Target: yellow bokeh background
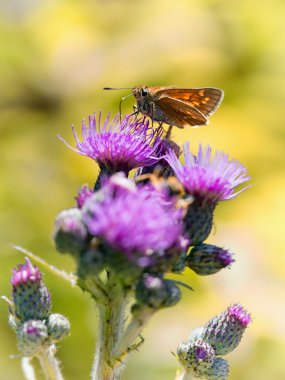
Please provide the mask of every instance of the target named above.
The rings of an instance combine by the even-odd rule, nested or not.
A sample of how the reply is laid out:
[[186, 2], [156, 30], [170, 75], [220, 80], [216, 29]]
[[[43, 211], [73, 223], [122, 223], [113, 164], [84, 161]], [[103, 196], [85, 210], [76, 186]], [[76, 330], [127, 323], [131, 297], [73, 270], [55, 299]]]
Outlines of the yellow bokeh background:
[[[175, 377], [176, 359], [171, 353], [189, 335], [190, 331], [224, 309], [232, 302], [240, 302], [252, 312], [253, 322], [239, 347], [228, 356], [231, 368], [230, 380], [285, 380], [285, 303], [285, 239], [284, 226], [285, 204], [285, 144], [284, 108], [285, 100], [285, 2], [281, 0], [265, 1], [227, 0], [96, 0], [13, 0], [0, 2], [0, 138], [1, 170], [0, 203], [1, 259], [0, 293], [9, 296], [11, 269], [24, 260], [24, 256], [12, 248], [10, 244], [18, 244], [32, 251], [58, 267], [70, 271], [75, 270], [72, 258], [56, 253], [50, 237], [54, 219], [58, 212], [73, 205], [73, 197], [82, 183], [94, 184], [98, 168], [94, 162], [71, 151], [57, 137], [57, 133], [73, 143], [70, 125], [80, 126], [81, 119], [96, 111], [117, 113], [119, 100], [129, 91], [103, 92], [102, 87], [132, 87], [139, 84], [190, 87], [214, 86], [225, 90], [225, 98], [217, 113], [211, 117], [211, 125], [196, 129], [174, 130], [174, 140], [181, 144], [188, 140], [195, 151], [199, 142], [227, 152], [247, 166], [253, 186], [234, 200], [222, 203], [216, 209], [214, 229], [208, 242], [229, 248], [235, 255], [236, 261], [232, 268], [202, 279], [187, 270], [180, 279], [192, 285], [196, 292], [183, 291], [183, 299], [177, 306], [158, 313], [149, 324], [144, 335], [146, 340], [139, 353], [133, 354], [123, 380], [171, 380]], [[68, 316], [72, 325], [72, 335], [61, 343], [58, 353], [66, 380], [89, 379], [96, 336], [96, 311], [89, 297], [46, 270], [44, 278], [52, 293], [54, 311]], [[7, 306], [3, 301], [0, 305], [0, 380], [23, 379], [18, 356], [14, 334], [7, 326]], [[131, 112], [134, 99], [123, 102], [123, 112]]]

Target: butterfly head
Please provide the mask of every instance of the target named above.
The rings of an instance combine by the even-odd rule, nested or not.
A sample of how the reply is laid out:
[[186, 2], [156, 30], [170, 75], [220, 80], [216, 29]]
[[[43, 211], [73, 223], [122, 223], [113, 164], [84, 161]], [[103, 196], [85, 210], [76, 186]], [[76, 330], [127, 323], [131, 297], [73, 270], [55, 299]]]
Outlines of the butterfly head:
[[137, 101], [137, 107], [138, 111], [145, 115], [149, 115], [148, 116], [152, 115], [153, 109], [151, 108], [152, 100], [152, 95], [149, 89], [145, 86], [138, 86], [133, 88], [133, 94]]
[[144, 101], [148, 98], [150, 94], [149, 89], [145, 86], [138, 86], [133, 88], [133, 94], [137, 100], [138, 101]]

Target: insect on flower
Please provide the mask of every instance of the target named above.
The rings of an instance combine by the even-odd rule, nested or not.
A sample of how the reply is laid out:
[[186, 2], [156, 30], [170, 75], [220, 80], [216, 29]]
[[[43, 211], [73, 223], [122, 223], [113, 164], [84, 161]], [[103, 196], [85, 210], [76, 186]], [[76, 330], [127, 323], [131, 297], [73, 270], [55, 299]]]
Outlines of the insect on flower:
[[[185, 89], [173, 87], [154, 87], [139, 86], [132, 88], [127, 88], [132, 90], [132, 93], [122, 99], [121, 101], [132, 94], [137, 99], [136, 113], [141, 113], [160, 123], [167, 123], [170, 127], [175, 126], [181, 128], [189, 126], [199, 126], [208, 124], [208, 117], [214, 113], [222, 101], [224, 93], [220, 89], [211, 87], [201, 88], [191, 88]], [[114, 88], [105, 87], [106, 90], [113, 90]]]

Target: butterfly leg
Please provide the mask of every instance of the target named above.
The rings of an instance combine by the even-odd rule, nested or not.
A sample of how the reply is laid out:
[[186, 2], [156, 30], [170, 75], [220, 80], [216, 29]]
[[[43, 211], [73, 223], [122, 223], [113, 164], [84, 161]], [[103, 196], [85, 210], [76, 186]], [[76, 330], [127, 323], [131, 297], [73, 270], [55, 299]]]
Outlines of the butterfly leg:
[[154, 119], [153, 121], [154, 113], [154, 103], [152, 102], [150, 103], [151, 109], [151, 113], [152, 127], [153, 129], [153, 123]]
[[168, 140], [170, 140], [171, 136], [171, 134], [173, 126], [171, 125], [169, 125], [169, 127], [167, 131], [165, 139], [166, 138]]
[[135, 118], [136, 120], [139, 113], [138, 107], [135, 105], [133, 105], [133, 110], [134, 112], [129, 116], [135, 116], [133, 115], [137, 116]]

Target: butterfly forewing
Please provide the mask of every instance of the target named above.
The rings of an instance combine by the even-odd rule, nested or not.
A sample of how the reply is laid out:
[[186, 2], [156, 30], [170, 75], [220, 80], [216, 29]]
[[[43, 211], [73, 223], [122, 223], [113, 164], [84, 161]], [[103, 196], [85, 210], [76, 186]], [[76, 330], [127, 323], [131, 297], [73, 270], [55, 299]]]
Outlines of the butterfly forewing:
[[207, 88], [181, 89], [179, 88], [164, 88], [156, 92], [156, 96], [160, 99], [166, 97], [182, 101], [188, 105], [195, 108], [200, 111], [203, 115], [207, 117], [214, 113], [217, 108], [221, 102], [223, 98], [223, 91], [219, 89], [209, 87]]

